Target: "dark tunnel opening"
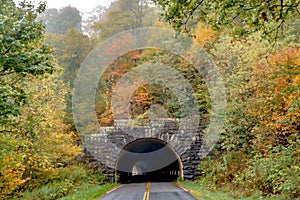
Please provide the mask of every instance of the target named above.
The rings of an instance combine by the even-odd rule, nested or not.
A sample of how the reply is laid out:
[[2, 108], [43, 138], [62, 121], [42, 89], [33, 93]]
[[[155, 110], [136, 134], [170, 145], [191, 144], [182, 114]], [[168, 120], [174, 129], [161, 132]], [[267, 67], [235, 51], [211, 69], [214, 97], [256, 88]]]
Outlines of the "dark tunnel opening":
[[119, 156], [116, 167], [116, 171], [117, 181], [121, 183], [144, 182], [170, 182], [176, 180], [181, 177], [182, 171], [182, 166], [180, 158], [177, 154], [169, 145], [164, 142], [160, 140], [151, 138], [145, 139], [138, 139], [124, 147], [122, 151]]

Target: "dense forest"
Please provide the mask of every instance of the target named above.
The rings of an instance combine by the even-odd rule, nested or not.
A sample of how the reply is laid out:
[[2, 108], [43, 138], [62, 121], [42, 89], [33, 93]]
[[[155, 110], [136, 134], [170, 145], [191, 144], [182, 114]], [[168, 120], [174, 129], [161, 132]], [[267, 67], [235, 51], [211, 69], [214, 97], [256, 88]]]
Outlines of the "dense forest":
[[[46, 3], [32, 5], [28, 0], [17, 4], [12, 0], [1, 0], [0, 11], [0, 114], [0, 199], [58, 199], [81, 190], [107, 183], [107, 179], [98, 168], [96, 164], [87, 162], [83, 159], [84, 153], [80, 135], [75, 127], [72, 111], [72, 95], [76, 76], [81, 64], [90, 52], [100, 43], [117, 33], [141, 27], [157, 27], [175, 30], [174, 38], [186, 33], [192, 40], [189, 51], [195, 51], [200, 47], [211, 55], [225, 83], [227, 103], [224, 130], [220, 133], [220, 138], [212, 152], [199, 163], [199, 177], [196, 182], [210, 189], [231, 191], [233, 197], [250, 196], [254, 193], [264, 196], [274, 196], [286, 199], [295, 199], [300, 197], [300, 28], [300, 1], [293, 0], [247, 1], [215, 1], [207, 0], [201, 1], [155, 0], [151, 1], [139, 0], [115, 0], [109, 8], [98, 6], [84, 18], [76, 8], [69, 6], [58, 9], [46, 9]], [[197, 76], [193, 68], [181, 58], [168, 52], [152, 49], [132, 51], [116, 59], [105, 72], [99, 81], [95, 101], [95, 107], [99, 123], [103, 126], [112, 126], [114, 119], [111, 104], [113, 90], [118, 80], [130, 70], [146, 61], [150, 63], [158, 62], [171, 66], [186, 77], [193, 87], [201, 115], [209, 118], [211, 105], [207, 88], [201, 77]], [[137, 124], [146, 123], [150, 116], [148, 111], [152, 104], [159, 104], [165, 108], [167, 117], [179, 118], [185, 115], [180, 106], [177, 97], [169, 90], [153, 83], [140, 86], [132, 98], [131, 116]], [[130, 42], [116, 40], [110, 47], [111, 52], [118, 48], [120, 42]]]

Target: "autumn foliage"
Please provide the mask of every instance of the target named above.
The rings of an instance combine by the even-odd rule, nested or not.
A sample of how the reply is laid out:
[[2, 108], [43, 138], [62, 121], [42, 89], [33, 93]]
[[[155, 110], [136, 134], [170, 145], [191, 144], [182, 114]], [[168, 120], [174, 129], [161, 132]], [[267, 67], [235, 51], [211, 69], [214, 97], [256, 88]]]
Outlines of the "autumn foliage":
[[65, 96], [66, 88], [63, 82], [54, 77], [44, 78], [45, 79], [31, 81], [29, 85], [28, 92], [31, 96], [28, 100], [28, 106], [24, 106], [21, 111], [23, 113], [16, 119], [10, 132], [3, 133], [0, 139], [0, 144], [3, 149], [0, 159], [1, 159], [0, 166], [1, 170], [0, 179], [0, 198], [3, 199], [21, 194], [26, 189], [32, 189], [40, 185], [45, 181], [50, 180], [58, 176], [58, 170], [63, 167], [68, 166], [80, 152], [80, 148], [74, 144], [74, 133], [69, 131], [68, 125], [64, 123], [63, 118], [65, 114], [64, 110], [65, 106]]
[[[295, 17], [295, 23], [290, 23], [288, 17], [298, 11], [300, 1], [281, 1], [287, 5], [277, 6], [278, 1], [258, 2], [257, 7], [249, 1], [204, 1], [152, 0], [161, 4], [165, 11], [171, 11], [164, 15], [177, 32], [192, 25], [190, 51], [196, 51], [199, 45], [210, 53], [224, 79], [227, 99], [225, 125], [218, 143], [210, 154], [199, 163], [199, 182], [213, 189], [229, 189], [233, 197], [249, 196], [253, 193], [268, 195], [282, 195], [283, 199], [295, 199], [300, 197], [300, 134], [300, 72], [299, 17]], [[103, 19], [94, 23], [93, 36], [84, 35], [80, 29], [81, 17], [75, 8], [68, 7], [64, 10], [73, 10], [73, 19], [65, 20], [63, 16], [58, 19], [68, 22], [64, 28], [62, 23], [55, 24], [62, 30], [45, 34], [45, 30], [49, 31], [49, 20], [47, 29], [36, 19], [44, 10], [46, 5], [42, 2], [36, 9], [26, 0], [18, 6], [11, 0], [2, 0], [0, 7], [0, 123], [0, 199], [57, 199], [75, 192], [81, 188], [85, 189], [105, 182], [105, 178], [100, 170], [91, 163], [84, 165], [79, 161], [83, 148], [73, 121], [72, 108], [72, 94], [77, 72], [86, 57], [97, 43], [123, 31], [150, 25], [162, 28], [171, 27], [151, 15], [157, 14], [155, 8], [146, 6], [138, 0], [118, 0], [103, 15]], [[146, 63], [160, 63], [171, 67], [183, 76], [190, 83], [199, 106], [203, 130], [209, 122], [211, 105], [208, 87], [195, 68], [180, 56], [158, 49], [128, 49], [124, 55], [123, 49], [133, 46], [134, 39], [128, 36], [114, 38], [105, 51], [104, 56], [112, 57], [123, 54], [114, 60], [101, 76], [95, 93], [95, 109], [100, 126], [113, 126], [115, 118], [112, 108], [112, 97], [118, 81], [132, 69]], [[157, 83], [144, 83], [134, 91], [129, 87], [123, 89], [124, 93], [132, 94], [129, 100], [130, 106], [130, 116], [137, 125], [145, 125], [153, 115], [160, 117], [180, 118], [186, 115], [188, 111], [183, 110], [177, 97], [171, 90]], [[276, 28], [286, 27], [282, 23], [287, 23], [290, 35], [284, 39], [276, 38], [279, 45], [274, 48], [272, 53], [265, 47], [270, 44], [261, 36], [260, 31], [271, 40], [277, 37]], [[210, 3], [196, 8], [195, 13], [190, 10], [201, 1]], [[190, 17], [186, 25], [182, 20], [194, 13], [200, 18]], [[187, 91], [180, 91], [183, 95], [188, 100]], [[53, 47], [52, 51], [45, 43]], [[119, 108], [121, 115], [124, 109]]]
[[250, 81], [250, 85], [253, 91], [253, 95], [249, 100], [248, 107], [251, 114], [257, 121], [257, 125], [254, 130], [254, 134], [264, 135], [261, 142], [265, 146], [268, 144], [288, 144], [288, 140], [295, 140], [297, 135], [300, 131], [300, 127], [299, 123], [300, 119], [300, 48], [286, 48], [269, 56], [267, 60], [254, 66], [252, 80]]

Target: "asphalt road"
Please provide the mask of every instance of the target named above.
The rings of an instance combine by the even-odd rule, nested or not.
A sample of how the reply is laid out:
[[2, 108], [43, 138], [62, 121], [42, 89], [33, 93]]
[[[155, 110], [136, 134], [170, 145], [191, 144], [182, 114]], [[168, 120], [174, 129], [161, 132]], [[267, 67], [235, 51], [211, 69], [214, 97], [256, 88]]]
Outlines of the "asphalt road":
[[99, 200], [154, 200], [196, 200], [194, 197], [187, 192], [171, 183], [165, 182], [152, 182], [149, 184], [148, 182], [148, 188], [146, 183], [134, 183], [122, 185], [122, 186], [100, 198]]

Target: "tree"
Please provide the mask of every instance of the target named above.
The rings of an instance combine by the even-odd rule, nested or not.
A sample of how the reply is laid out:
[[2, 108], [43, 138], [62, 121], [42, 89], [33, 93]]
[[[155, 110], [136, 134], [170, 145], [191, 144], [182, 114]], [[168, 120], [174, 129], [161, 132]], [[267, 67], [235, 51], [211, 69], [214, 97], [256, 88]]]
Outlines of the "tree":
[[268, 61], [256, 65], [253, 70], [253, 76], [250, 82], [250, 86], [253, 92], [253, 96], [249, 100], [247, 105], [249, 112], [258, 122], [253, 131], [255, 138], [255, 142], [259, 151], [267, 151], [270, 146], [284, 145], [288, 146], [292, 143], [299, 141], [299, 134], [300, 128], [299, 124], [300, 116], [300, 54], [300, 48], [291, 47], [289, 48], [285, 48], [269, 56]]
[[[41, 4], [36, 8], [25, 1], [21, 2], [19, 6], [16, 6], [13, 0], [2, 0], [0, 7], [0, 38], [1, 42], [0, 47], [0, 114], [0, 124], [5, 124], [14, 116], [18, 116], [20, 106], [24, 104], [26, 99], [26, 91], [24, 90], [25, 80], [26, 77], [41, 75], [47, 73], [52, 73], [55, 65], [52, 58], [50, 49], [43, 43], [44, 35], [43, 37], [44, 29], [42, 23], [36, 21], [37, 16], [45, 10], [45, 4]], [[4, 131], [2, 128], [0, 132]]]
[[49, 30], [53, 30], [56, 22], [53, 19], [59, 15], [59, 13], [58, 9], [54, 8], [50, 8], [48, 9], [47, 9], [42, 13], [38, 16], [38, 20], [41, 20], [46, 27], [46, 29], [49, 33]]
[[252, 117], [247, 108], [247, 105], [251, 102], [247, 100], [252, 96], [252, 91], [249, 85], [252, 75], [253, 66], [260, 61], [260, 57], [266, 56], [267, 47], [267, 41], [261, 39], [257, 34], [250, 37], [245, 41], [234, 41], [225, 34], [219, 36], [219, 40], [210, 51], [214, 58], [215, 62], [225, 81], [227, 102], [226, 111], [225, 126], [220, 138], [218, 149], [221, 151], [234, 151], [239, 150], [248, 154], [252, 147], [251, 139], [252, 137], [251, 131], [256, 124], [256, 120]]
[[83, 21], [83, 33], [89, 35], [89, 36], [93, 36], [93, 35], [97, 34], [92, 27], [96, 22], [100, 22], [102, 20], [105, 13], [107, 9], [106, 7], [102, 6], [98, 5], [100, 6], [95, 7], [91, 12], [87, 12], [88, 18]]
[[74, 29], [78, 31], [79, 32], [81, 32], [81, 26], [82, 18], [79, 11], [74, 7], [68, 6], [66, 7], [59, 9], [61, 10], [53, 9], [49, 9], [47, 10], [39, 16], [39, 20], [43, 21], [43, 22], [46, 26], [46, 31], [50, 33], [59, 34], [65, 34], [68, 29]]
[[74, 144], [74, 133], [69, 130], [69, 125], [64, 123], [65, 109], [65, 95], [67, 87], [59, 78], [58, 74], [47, 77], [42, 77], [39, 79], [29, 80], [27, 90], [29, 97], [27, 98], [28, 104], [19, 109], [21, 113], [14, 123], [9, 132], [5, 132], [0, 135], [0, 146], [1, 150], [0, 161], [0, 198], [5, 199], [9, 197], [15, 196], [15, 197], [27, 189], [32, 189], [56, 177], [58, 169], [69, 165], [80, 152], [80, 147]]
[[246, 0], [248, 1], [240, 0], [235, 1], [229, 0], [216, 1], [214, 0], [193, 0], [189, 1], [181, 0], [152, 0], [157, 4], [161, 6], [164, 11], [162, 15], [167, 22], [169, 22], [176, 31], [181, 32], [189, 31], [190, 27], [193, 23], [193, 21], [201, 21], [210, 24], [213, 28], [218, 30], [226, 28], [235, 36], [241, 36], [248, 35], [254, 32], [262, 32], [262, 34], [271, 40], [276, 39], [281, 32], [279, 31], [284, 29], [285, 22], [291, 18], [295, 18], [295, 14], [299, 16], [299, 8], [300, 0], [294, 0], [287, 1], [281, 0], [260, 1]]
[[45, 8], [45, 4], [41, 4], [36, 8], [31, 4], [26, 1], [21, 2], [19, 6], [15, 5], [14, 0], [2, 0], [0, 7], [0, 38], [1, 42], [0, 49], [0, 134], [0, 199], [6, 199], [19, 194], [26, 188], [33, 188], [38, 186], [47, 179], [53, 178], [53, 169], [61, 167], [67, 164], [78, 154], [79, 148], [72, 144], [72, 133], [66, 133], [67, 126], [61, 121], [64, 115], [62, 103], [64, 102], [65, 89], [64, 84], [53, 78], [44, 78], [45, 74], [51, 73], [57, 68], [50, 50], [44, 43], [44, 28], [42, 23], [37, 21], [37, 17]]
[[108, 9], [106, 14], [103, 16], [103, 20], [99, 22], [94, 24], [95, 31], [99, 33], [100, 40], [104, 40], [113, 35], [120, 32], [145, 26], [151, 26], [155, 19], [148, 16], [153, 16], [153, 8], [148, 6], [145, 0], [119, 0], [112, 4], [112, 6]]
[[64, 117], [65, 123], [73, 125], [72, 106], [72, 95], [73, 86], [77, 72], [81, 64], [87, 55], [93, 48], [92, 43], [89, 37], [73, 29], [68, 29], [64, 35], [57, 35], [49, 33], [46, 36], [46, 42], [50, 45], [56, 49], [53, 53], [54, 57], [57, 59], [58, 63], [63, 69], [63, 73], [61, 77], [66, 85], [68, 86], [65, 102], [67, 104], [66, 109], [66, 114]]

